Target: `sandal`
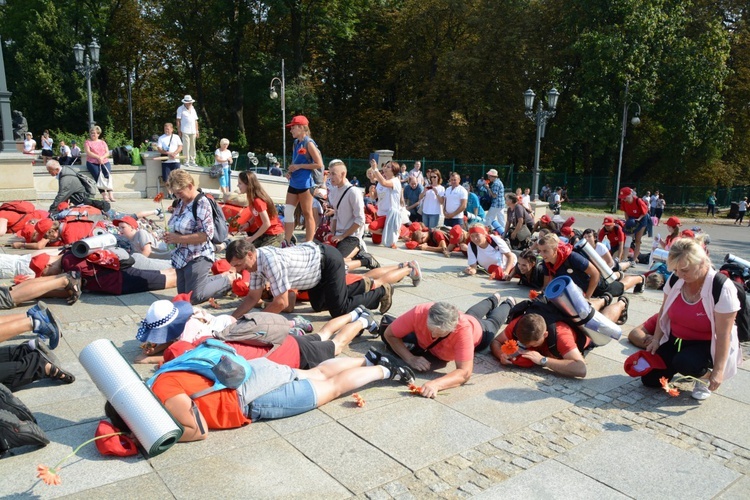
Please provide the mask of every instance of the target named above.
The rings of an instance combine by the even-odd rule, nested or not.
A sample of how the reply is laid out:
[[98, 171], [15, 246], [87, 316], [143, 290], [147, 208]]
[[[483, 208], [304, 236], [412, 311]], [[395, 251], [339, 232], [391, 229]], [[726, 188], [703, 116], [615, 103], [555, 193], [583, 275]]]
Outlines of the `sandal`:
[[628, 318], [628, 314], [629, 300], [628, 298], [624, 296], [619, 296], [618, 301], [624, 302], [625, 306], [621, 314], [616, 323], [618, 325], [622, 325], [626, 323]]
[[604, 307], [611, 305], [613, 299], [613, 295], [611, 293], [605, 292], [604, 292], [601, 297], [604, 301]]
[[82, 281], [80, 272], [76, 271], [71, 271], [68, 275], [68, 285], [66, 285], [65, 290], [72, 292], [70, 296], [67, 299], [68, 305], [73, 305], [78, 301], [82, 294]]
[[55, 364], [49, 363], [49, 372], [45, 374], [47, 378], [58, 380], [65, 384], [72, 384], [75, 380], [75, 376]]

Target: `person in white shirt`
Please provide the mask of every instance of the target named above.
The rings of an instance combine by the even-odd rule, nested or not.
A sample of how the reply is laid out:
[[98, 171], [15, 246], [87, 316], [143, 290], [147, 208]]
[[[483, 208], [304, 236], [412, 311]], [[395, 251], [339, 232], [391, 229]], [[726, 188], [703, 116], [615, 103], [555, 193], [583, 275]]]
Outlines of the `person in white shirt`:
[[232, 153], [228, 148], [230, 141], [225, 138], [220, 139], [220, 145], [219, 149], [215, 150], [215, 164], [222, 166], [222, 173], [219, 178], [220, 184], [220, 189], [224, 198], [228, 197], [231, 191], [231, 167], [233, 160]]
[[73, 164], [80, 163], [81, 151], [80, 147], [78, 147], [76, 139], [71, 141], [70, 151], [72, 159], [71, 165]]
[[739, 203], [738, 209], [739, 209], [737, 217], [734, 223], [740, 225], [742, 225], [746, 211], [747, 211], [748, 199], [749, 198], [745, 197]]
[[44, 130], [44, 132], [41, 139], [42, 143], [42, 148], [41, 153], [45, 160], [53, 157], [53, 147], [54, 141], [50, 136], [48, 130]]
[[444, 200], [445, 189], [442, 185], [442, 177], [440, 171], [436, 169], [429, 173], [428, 183], [420, 197], [422, 201], [423, 222], [430, 230], [438, 225], [440, 217], [442, 213], [442, 208]]
[[449, 187], [445, 190], [444, 205], [444, 226], [452, 227], [463, 223], [463, 214], [466, 208], [468, 201], [468, 192], [464, 187], [460, 185], [460, 175], [455, 172], [451, 172], [449, 179]]
[[28, 132], [24, 141], [24, 146], [23, 153], [26, 154], [31, 154], [31, 155], [35, 154], [36, 142], [33, 138], [33, 134], [30, 132]]
[[70, 147], [67, 146], [64, 141], [61, 140], [59, 144], [59, 156], [58, 160], [61, 165], [71, 165], [73, 160]]
[[185, 95], [182, 101], [183, 104], [177, 109], [176, 116], [176, 124], [186, 151], [186, 166], [196, 166], [196, 141], [199, 136], [198, 117], [197, 113], [193, 105], [194, 99], [189, 95]]
[[415, 161], [413, 169], [409, 171], [409, 175], [415, 177], [420, 185], [425, 185], [425, 180], [423, 174], [421, 170], [421, 161]]
[[500, 280], [514, 269], [517, 259], [503, 239], [495, 235], [490, 236], [483, 224], [474, 224], [469, 230], [470, 243], [468, 246], [468, 267], [464, 270], [464, 274], [473, 275], [477, 273], [477, 265], [482, 266], [494, 278]]
[[168, 156], [168, 159], [162, 162], [162, 181], [166, 183], [172, 171], [180, 168], [180, 163], [179, 156], [183, 149], [183, 144], [179, 136], [174, 133], [173, 123], [166, 123], [164, 126], [164, 134], [160, 136], [157, 142], [157, 147], [160, 154]]

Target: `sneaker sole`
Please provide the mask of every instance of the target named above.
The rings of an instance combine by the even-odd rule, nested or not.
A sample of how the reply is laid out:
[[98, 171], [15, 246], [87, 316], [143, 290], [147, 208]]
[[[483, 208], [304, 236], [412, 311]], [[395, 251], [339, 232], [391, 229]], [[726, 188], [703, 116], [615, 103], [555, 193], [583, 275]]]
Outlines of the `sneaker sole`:
[[30, 409], [4, 385], [0, 383], [0, 409], [10, 412], [22, 421], [30, 421], [36, 423], [36, 419]]

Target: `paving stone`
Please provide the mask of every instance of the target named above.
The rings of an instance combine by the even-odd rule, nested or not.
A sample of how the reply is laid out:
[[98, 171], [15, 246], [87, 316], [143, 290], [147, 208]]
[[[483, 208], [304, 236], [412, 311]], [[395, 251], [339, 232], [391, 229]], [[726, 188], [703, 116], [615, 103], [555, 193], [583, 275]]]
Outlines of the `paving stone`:
[[397, 478], [409, 471], [376, 448], [353, 434], [349, 430], [334, 421], [285, 436], [288, 441], [316, 464], [353, 492], [360, 493]]
[[517, 475], [478, 494], [475, 498], [489, 500], [498, 498], [526, 500], [530, 498], [538, 498], [568, 500], [572, 498], [583, 500], [626, 499], [627, 497], [602, 483], [555, 461], [551, 460]]
[[98, 487], [92, 488], [65, 496], [66, 499], [88, 499], [95, 498], [111, 500], [150, 500], [156, 498], [169, 498], [173, 495], [156, 472], [142, 475]]
[[[572, 468], [628, 495], [639, 498], [664, 498], [671, 497], [675, 491], [680, 491], [680, 498], [708, 498], [718, 493], [738, 478], [739, 474], [711, 461], [698, 457], [694, 454], [664, 443], [641, 431], [634, 431], [627, 433], [606, 433], [561, 455], [558, 460]], [[656, 470], [670, 471], [668, 474], [660, 474], [658, 481], [643, 481]], [[618, 456], [617, 460], [612, 460], [613, 452]], [[629, 474], [622, 474], [623, 470], [628, 470]]]
[[709, 442], [713, 441], [714, 436], [742, 447], [750, 448], [750, 421], [745, 418], [727, 418], [727, 415], [747, 415], [750, 411], [750, 405], [717, 395], [717, 397], [712, 397], [697, 406], [689, 402], [684, 403], [680, 408], [687, 410], [674, 416], [678, 422], [700, 429], [707, 434], [699, 434], [696, 439]]
[[393, 497], [382, 488], [378, 488], [364, 493], [365, 497], [371, 500], [388, 500]]
[[750, 489], [750, 476], [745, 476], [740, 478], [732, 484], [727, 489], [717, 496], [717, 500], [747, 500]]

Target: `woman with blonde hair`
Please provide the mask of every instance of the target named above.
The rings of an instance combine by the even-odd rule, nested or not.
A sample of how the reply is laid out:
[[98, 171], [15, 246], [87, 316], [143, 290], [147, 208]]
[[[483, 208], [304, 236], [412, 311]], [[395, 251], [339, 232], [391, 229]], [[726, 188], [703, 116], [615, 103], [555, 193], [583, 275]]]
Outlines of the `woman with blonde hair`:
[[[214, 297], [220, 297], [231, 289], [230, 272], [210, 276], [211, 267], [215, 259], [214, 247], [211, 241], [214, 235], [215, 229], [210, 202], [205, 196], [198, 197], [199, 193], [192, 176], [186, 170], [178, 169], [170, 173], [167, 182], [168, 188], [178, 200], [169, 223], [169, 231], [163, 236], [166, 244], [175, 245], [171, 258], [172, 266], [176, 270], [178, 294], [193, 291], [191, 298], [192, 304], [198, 304]], [[197, 204], [194, 212], [193, 204]]]
[[316, 228], [315, 217], [313, 209], [313, 195], [310, 190], [315, 184], [312, 171], [324, 168], [321, 154], [316, 144], [310, 137], [309, 121], [305, 116], [297, 115], [287, 125], [294, 139], [292, 163], [288, 168], [289, 182], [284, 211], [285, 237], [285, 245], [290, 245], [295, 225], [294, 220], [294, 211], [297, 205], [300, 205], [305, 221], [305, 241], [309, 242], [313, 240]]
[[[660, 355], [667, 368], [652, 370], [641, 378], [643, 384], [649, 387], [660, 387], [660, 378], [672, 379], [676, 373], [697, 378], [691, 397], [703, 401], [724, 382], [733, 376], [743, 359], [735, 324], [735, 318], [740, 306], [735, 285], [714, 270], [706, 253], [699, 243], [689, 238], [681, 238], [672, 243], [667, 261], [668, 269], [675, 272], [664, 286], [664, 297], [654, 335], [646, 347], [647, 351]], [[714, 288], [719, 291], [718, 300], [714, 300]]]
[[249, 236], [245, 239], [257, 248], [265, 246], [272, 246], [281, 247], [284, 236], [284, 228], [279, 219], [276, 207], [272, 199], [263, 188], [255, 174], [251, 172], [244, 171], [239, 173], [238, 180], [239, 191], [247, 196], [248, 207], [242, 211], [238, 220], [241, 229], [246, 230]]
[[106, 142], [100, 138], [102, 132], [100, 126], [93, 126], [89, 131], [90, 139], [85, 141], [86, 163], [86, 167], [96, 182], [102, 174], [107, 181], [108, 189], [98, 188], [104, 201], [115, 202], [112, 186], [111, 173], [111, 164], [108, 159], [110, 156], [110, 151]]
[[220, 165], [222, 168], [222, 173], [219, 179], [221, 192], [225, 197], [228, 196], [231, 190], [231, 167], [233, 159], [232, 156], [232, 152], [228, 148], [230, 141], [223, 137], [220, 141], [220, 147], [215, 150], [215, 165]]

